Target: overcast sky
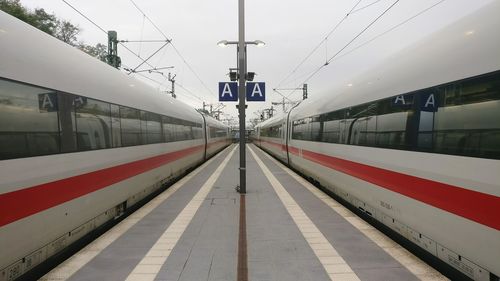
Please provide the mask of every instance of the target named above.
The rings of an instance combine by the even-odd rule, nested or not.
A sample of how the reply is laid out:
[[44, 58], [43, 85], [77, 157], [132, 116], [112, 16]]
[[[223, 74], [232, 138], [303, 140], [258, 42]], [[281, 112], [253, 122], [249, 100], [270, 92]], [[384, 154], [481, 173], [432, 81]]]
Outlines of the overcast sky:
[[[272, 92], [272, 88], [295, 88], [301, 85], [310, 74], [333, 56], [369, 24], [395, 2], [395, 0], [318, 0], [311, 1], [294, 0], [280, 1], [254, 0], [246, 2], [246, 42], [259, 39], [267, 43], [263, 48], [248, 46], [248, 70], [258, 73], [255, 80], [266, 82], [267, 103], [249, 103], [246, 119], [258, 117], [254, 112], [270, 106], [272, 101], [282, 101], [282, 96]], [[167, 46], [149, 61], [156, 67], [175, 66], [169, 71], [177, 75], [176, 79], [188, 92], [180, 87], [176, 88], [178, 99], [200, 109], [203, 101], [217, 105], [218, 81], [228, 81], [228, 67], [236, 67], [236, 50], [234, 46], [220, 48], [215, 44], [221, 40], [238, 40], [238, 0], [133, 0], [142, 11], [173, 41], [174, 45], [188, 64], [184, 62], [171, 46]], [[366, 71], [395, 52], [494, 0], [401, 0], [342, 52], [328, 65], [307, 81], [310, 98], [317, 99], [336, 94], [328, 90], [340, 83], [348, 83], [349, 78]], [[137, 9], [130, 0], [65, 0], [106, 30], [116, 30], [120, 40], [155, 40], [164, 38]], [[82, 28], [79, 38], [88, 44], [107, 43], [107, 36], [61, 0], [21, 0], [22, 4], [30, 8], [42, 8]], [[127, 47], [145, 58], [161, 47], [161, 43], [127, 43]], [[151, 73], [146, 76], [160, 83], [137, 77], [160, 91], [170, 90], [170, 83], [159, 74]], [[122, 47], [118, 49], [124, 66], [135, 68], [141, 61]], [[433, 8], [386, 34], [361, 47], [357, 47], [435, 4]], [[235, 103], [225, 103], [224, 113], [237, 118]], [[283, 90], [282, 94], [289, 95], [291, 100], [300, 100], [303, 92]], [[356, 4], [355, 12], [350, 14], [326, 40], [325, 38]], [[322, 42], [316, 52], [298, 68], [295, 68]]]

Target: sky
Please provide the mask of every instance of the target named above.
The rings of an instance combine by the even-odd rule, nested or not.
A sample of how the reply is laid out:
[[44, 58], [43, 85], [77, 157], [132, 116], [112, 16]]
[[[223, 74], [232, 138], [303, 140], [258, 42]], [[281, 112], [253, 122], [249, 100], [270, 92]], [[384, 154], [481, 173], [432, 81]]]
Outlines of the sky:
[[[302, 90], [288, 90], [302, 87], [307, 82], [309, 99], [325, 99], [336, 95], [331, 91], [336, 85], [344, 84], [357, 75], [367, 71], [376, 71], [376, 64], [391, 62], [386, 59], [404, 48], [494, 0], [316, 0], [312, 1], [294, 0], [281, 1], [263, 0], [253, 0], [245, 2], [245, 25], [246, 41], [263, 40], [267, 45], [263, 47], [248, 46], [248, 71], [257, 72], [255, 81], [266, 82], [266, 102], [248, 102], [247, 120], [258, 117], [261, 110], [271, 107], [271, 102], [281, 102], [285, 96], [291, 101], [302, 100]], [[147, 62], [156, 67], [174, 67], [162, 71], [165, 75], [169, 72], [176, 75], [176, 93], [178, 99], [196, 108], [201, 108], [204, 102], [224, 111], [221, 119], [232, 119], [233, 125], [237, 125], [236, 102], [218, 103], [218, 82], [229, 81], [229, 68], [236, 67], [236, 46], [222, 48], [216, 45], [221, 40], [234, 41], [238, 39], [238, 0], [79, 0], [21, 0], [22, 4], [30, 9], [41, 8], [80, 27], [79, 39], [90, 45], [98, 43], [107, 44], [107, 35], [70, 7], [67, 2], [105, 30], [117, 30], [119, 40], [165, 40], [164, 34], [174, 43], [163, 48]], [[163, 94], [170, 89], [170, 84], [165, 77], [157, 73], [143, 72], [134, 76]], [[150, 43], [123, 43], [131, 50], [146, 59], [165, 43]], [[120, 45], [118, 52], [122, 60], [122, 68], [136, 68], [142, 61]], [[278, 113], [282, 111], [282, 105], [274, 105]], [[144, 65], [138, 69], [146, 70], [151, 67]], [[316, 72], [327, 61], [331, 62]], [[378, 20], [371, 24], [379, 16]]]

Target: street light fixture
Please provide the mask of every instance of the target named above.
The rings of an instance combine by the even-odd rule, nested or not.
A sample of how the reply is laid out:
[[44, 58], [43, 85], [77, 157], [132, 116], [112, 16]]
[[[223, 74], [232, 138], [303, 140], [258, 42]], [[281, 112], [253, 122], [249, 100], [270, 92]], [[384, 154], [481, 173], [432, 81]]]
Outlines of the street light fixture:
[[[238, 41], [234, 41], [222, 40], [217, 43], [217, 45], [220, 47], [227, 47], [227, 45], [236, 45], [240, 43]], [[245, 45], [255, 45], [258, 47], [262, 47], [266, 45], [266, 43], [260, 40], [256, 40], [254, 41], [245, 41]]]
[[239, 102], [237, 106], [239, 114], [239, 133], [240, 137], [239, 141], [240, 149], [240, 184], [238, 190], [241, 194], [246, 194], [246, 167], [245, 144], [246, 140], [245, 115], [246, 104], [245, 106], [246, 86], [246, 80], [252, 81], [254, 77], [255, 73], [247, 73], [247, 58], [246, 45], [255, 45], [260, 48], [266, 44], [261, 40], [249, 41], [244, 40], [243, 14], [241, 2], [244, 0], [240, 0], [240, 41], [233, 41], [223, 40], [218, 42], [217, 45], [221, 47], [227, 47], [227, 45], [237, 45], [237, 69], [238, 73], [232, 71], [236, 69], [230, 69], [230, 77], [232, 81], [238, 78], [239, 84], [238, 92]]

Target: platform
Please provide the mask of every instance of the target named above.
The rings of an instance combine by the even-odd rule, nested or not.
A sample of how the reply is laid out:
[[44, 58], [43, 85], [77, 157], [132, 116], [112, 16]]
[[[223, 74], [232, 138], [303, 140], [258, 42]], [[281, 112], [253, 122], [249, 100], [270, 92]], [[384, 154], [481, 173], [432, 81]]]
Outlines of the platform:
[[192, 172], [69, 259], [47, 274], [41, 280], [238, 280], [415, 280], [446, 280], [446, 278], [325, 194], [263, 152], [251, 143], [247, 148], [247, 194], [242, 197], [234, 190], [239, 178], [237, 145], [232, 145]]

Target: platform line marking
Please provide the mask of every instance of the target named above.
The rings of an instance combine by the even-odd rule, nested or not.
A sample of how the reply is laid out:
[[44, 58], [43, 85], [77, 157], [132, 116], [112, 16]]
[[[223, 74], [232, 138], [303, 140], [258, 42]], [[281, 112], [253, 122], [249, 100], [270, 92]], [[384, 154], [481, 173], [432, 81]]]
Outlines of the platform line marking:
[[216, 181], [219, 177], [236, 150], [237, 146], [235, 146], [215, 171], [203, 185], [191, 200], [179, 214], [142, 259], [128, 276], [126, 280], [130, 281], [139, 280], [154, 280], [167, 259], [191, 221], [213, 187]]
[[341, 216], [392, 257], [418, 278], [425, 281], [449, 280], [435, 269], [431, 267], [414, 255], [381, 232], [360, 218], [321, 190], [314, 186], [303, 178], [295, 173], [290, 169], [266, 153], [263, 154], [285, 171], [298, 182]]
[[253, 149], [249, 147], [251, 153], [278, 196], [313, 251], [324, 268], [327, 274], [331, 280], [360, 280], [359, 278], [352, 269], [338, 253], [331, 244], [297, 203], [276, 178], [253, 150]]
[[178, 181], [173, 185], [156, 197], [137, 210], [132, 214], [102, 235], [97, 239], [86, 246], [77, 253], [68, 259], [39, 279], [44, 281], [57, 280], [66, 280], [83, 267], [91, 260], [102, 252], [107, 247], [153, 210], [167, 199], [187, 182], [205, 168], [219, 156], [212, 157], [212, 158]]

